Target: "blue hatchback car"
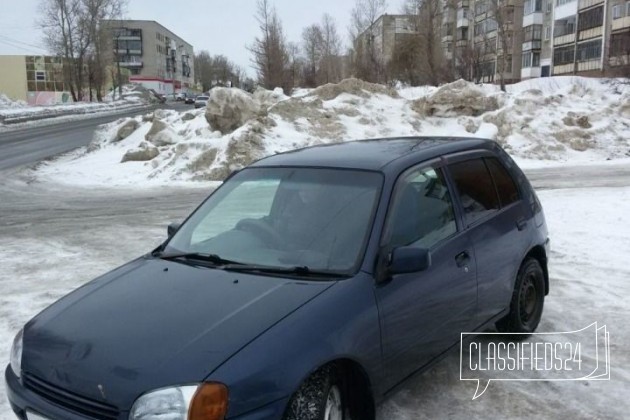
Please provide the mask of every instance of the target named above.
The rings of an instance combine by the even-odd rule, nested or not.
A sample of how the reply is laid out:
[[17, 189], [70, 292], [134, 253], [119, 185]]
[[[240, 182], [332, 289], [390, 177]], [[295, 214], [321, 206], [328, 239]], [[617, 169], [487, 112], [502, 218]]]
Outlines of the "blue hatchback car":
[[539, 323], [549, 286], [547, 264], [549, 239], [541, 206], [525, 175], [495, 142], [477, 139], [435, 138], [403, 138], [361, 141], [309, 148], [265, 158], [234, 174], [179, 226], [169, 226], [169, 238], [157, 249], [81, 287], [40, 313], [16, 336], [5, 376], [11, 406], [20, 419], [194, 420], [255, 419], [313, 420], [374, 419], [376, 405], [408, 378], [425, 369], [459, 344], [460, 332], [481, 331], [493, 326], [504, 332], [532, 333]]

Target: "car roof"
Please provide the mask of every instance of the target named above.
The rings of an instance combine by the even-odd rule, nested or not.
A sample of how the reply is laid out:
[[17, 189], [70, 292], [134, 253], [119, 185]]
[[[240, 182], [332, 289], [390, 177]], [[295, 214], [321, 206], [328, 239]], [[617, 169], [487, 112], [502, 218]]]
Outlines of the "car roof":
[[418, 162], [432, 159], [444, 155], [472, 149], [493, 149], [498, 146], [493, 140], [474, 138], [444, 137], [399, 137], [397, 138], [389, 138], [362, 140], [315, 146], [277, 154], [260, 160], [251, 165], [253, 167], [290, 166], [346, 168], [369, 170], [381, 170], [393, 163], [400, 160], [410, 160]]

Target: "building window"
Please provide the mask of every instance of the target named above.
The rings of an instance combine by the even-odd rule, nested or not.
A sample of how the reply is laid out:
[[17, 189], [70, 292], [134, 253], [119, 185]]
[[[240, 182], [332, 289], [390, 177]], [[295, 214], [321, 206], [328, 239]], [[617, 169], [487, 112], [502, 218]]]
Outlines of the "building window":
[[475, 13], [476, 15], [480, 15], [487, 12], [487, 3], [486, 5], [485, 1], [481, 1], [477, 3], [475, 3]]
[[553, 61], [554, 65], [561, 65], [571, 63], [573, 63], [575, 58], [575, 50], [573, 45], [565, 47], [557, 48], [554, 50], [554, 56]]
[[620, 4], [618, 5], [613, 6], [612, 11], [613, 19], [618, 19], [623, 17], [623, 5]]
[[575, 33], [575, 29], [576, 17], [572, 16], [569, 18], [561, 20], [557, 20], [555, 23], [554, 37], [558, 37]]
[[630, 55], [630, 31], [626, 31], [626, 32], [614, 34], [611, 35], [610, 54], [612, 56], [619, 56]]
[[582, 13], [580, 13], [578, 23], [578, 30], [581, 31], [601, 26], [603, 25], [603, 6], [599, 6], [601, 7], [594, 8]]
[[591, 41], [580, 44], [578, 44], [577, 51], [577, 61], [586, 61], [593, 60], [601, 58], [601, 40], [594, 40], [596, 41]]
[[553, 0], [547, 0], [546, 5], [546, 13], [550, 13], [552, 12], [553, 4]]
[[551, 26], [545, 26], [544, 29], [544, 39], [546, 40], [550, 40], [551, 36]]
[[45, 71], [36, 71], [35, 74], [35, 79], [38, 81], [46, 81], [46, 75]]
[[627, 2], [626, 3], [626, 16], [630, 16], [630, 1], [629, 1]]
[[524, 15], [526, 15], [542, 11], [542, 0], [526, 0], [524, 3]]
[[575, 0], [557, 0], [556, 5], [556, 6], [560, 6], [565, 4], [570, 3], [574, 1], [577, 1]]
[[531, 25], [524, 28], [524, 37], [523, 42], [527, 42], [531, 41], [538, 40], [538, 41], [542, 39], [542, 25]]

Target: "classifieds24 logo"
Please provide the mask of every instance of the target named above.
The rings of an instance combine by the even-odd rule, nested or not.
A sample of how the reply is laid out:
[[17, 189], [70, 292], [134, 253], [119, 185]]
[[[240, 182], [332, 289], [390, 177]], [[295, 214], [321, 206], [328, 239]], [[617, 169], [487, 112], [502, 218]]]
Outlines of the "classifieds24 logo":
[[476, 381], [478, 385], [472, 400], [484, 395], [491, 381], [577, 381], [610, 380], [610, 363], [609, 334], [605, 325], [600, 327], [594, 323], [580, 330], [567, 332], [522, 334], [522, 340], [514, 333], [462, 333], [460, 345], [460, 379], [466, 381]]

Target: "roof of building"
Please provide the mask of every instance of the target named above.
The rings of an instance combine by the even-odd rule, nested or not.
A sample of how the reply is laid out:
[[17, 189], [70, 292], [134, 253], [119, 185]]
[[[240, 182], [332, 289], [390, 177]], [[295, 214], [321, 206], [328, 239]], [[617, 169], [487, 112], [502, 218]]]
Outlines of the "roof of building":
[[408, 158], [417, 161], [427, 160], [447, 154], [477, 148], [489, 149], [496, 146], [495, 141], [473, 138], [439, 137], [403, 137], [401, 138], [363, 140], [316, 146], [279, 154], [262, 159], [251, 166], [302, 166], [348, 168], [371, 170], [380, 170], [399, 159]]

